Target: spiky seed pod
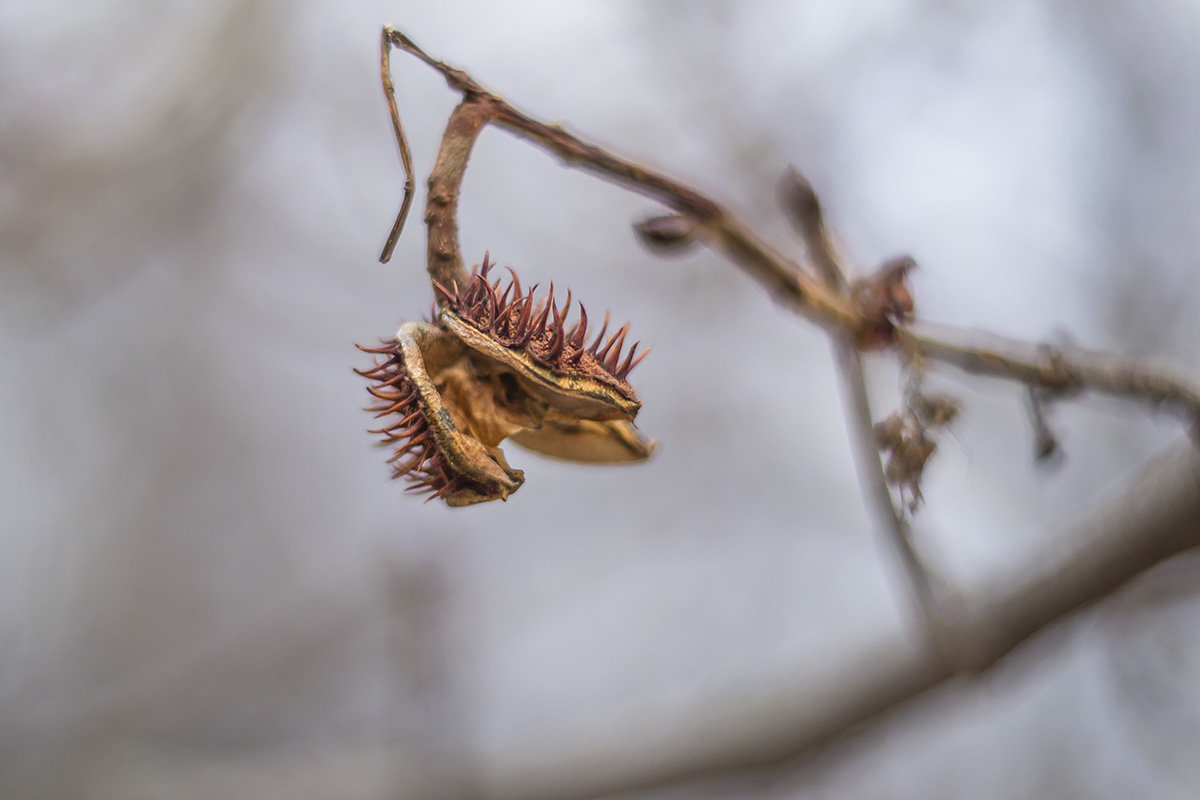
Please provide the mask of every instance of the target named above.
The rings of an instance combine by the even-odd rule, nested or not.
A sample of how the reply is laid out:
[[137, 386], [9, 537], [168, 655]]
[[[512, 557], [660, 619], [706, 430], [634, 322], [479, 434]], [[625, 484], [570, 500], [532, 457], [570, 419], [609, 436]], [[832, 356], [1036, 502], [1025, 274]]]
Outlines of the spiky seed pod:
[[[467, 505], [497, 499], [505, 499], [523, 483], [523, 473], [508, 467], [500, 450], [463, 431], [464, 411], [448, 409], [427, 369], [422, 348], [438, 362], [446, 362], [457, 345], [439, 330], [420, 323], [411, 323], [402, 327], [395, 339], [383, 342], [380, 347], [359, 347], [363, 351], [384, 357], [367, 370], [354, 370], [374, 384], [367, 389], [379, 402], [367, 408], [377, 417], [389, 419], [385, 426], [369, 431], [380, 436], [382, 445], [394, 447], [390, 460], [395, 478], [404, 477], [413, 483], [407, 491], [430, 494], [429, 499], [442, 497], [451, 506]], [[447, 363], [433, 364], [446, 370]]]
[[492, 264], [486, 258], [465, 289], [434, 285], [447, 299], [433, 323], [408, 323], [380, 347], [359, 348], [384, 358], [358, 373], [374, 383], [367, 389], [378, 402], [368, 409], [388, 422], [374, 431], [392, 450], [393, 475], [413, 481], [410, 491], [429, 493], [455, 507], [505, 498], [523, 483], [523, 473], [509, 467], [499, 444], [509, 436], [526, 448], [556, 457], [589, 463], [644, 461], [654, 449], [631, 422], [641, 404], [625, 378], [641, 359], [634, 344], [622, 361], [627, 324], [605, 339], [609, 318], [589, 346], [586, 313], [581, 304], [577, 323], [567, 326], [574, 297], [569, 293], [560, 310], [552, 290], [538, 302], [535, 287], [524, 293], [514, 272], [506, 287], [487, 281]]
[[555, 407], [587, 420], [633, 419], [641, 404], [626, 377], [651, 350], [636, 354], [640, 343], [635, 343], [623, 357], [628, 324], [605, 338], [609, 322], [608, 314], [600, 331], [589, 343], [588, 314], [580, 303], [578, 320], [573, 325], [567, 320], [574, 300], [569, 291], [561, 310], [556, 300], [552, 283], [546, 296], [538, 300], [535, 286], [523, 293], [515, 272], [502, 290], [503, 279], [490, 282], [489, 276], [494, 264], [486, 257], [465, 288], [437, 286], [447, 300], [438, 320], [469, 348], [508, 367], [518, 378], [526, 390]]

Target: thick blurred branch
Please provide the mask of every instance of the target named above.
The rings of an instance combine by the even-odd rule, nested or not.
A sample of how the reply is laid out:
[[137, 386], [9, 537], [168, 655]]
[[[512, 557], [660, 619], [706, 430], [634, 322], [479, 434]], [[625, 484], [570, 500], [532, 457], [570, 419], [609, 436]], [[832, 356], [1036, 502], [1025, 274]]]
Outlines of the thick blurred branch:
[[[1200, 545], [1200, 452], [1182, 445], [1145, 469], [1121, 491], [1059, 535], [1047, 537], [1047, 546], [964, 598], [962, 653], [970, 655], [969, 672], [956, 671], [926, 648], [914, 647], [902, 631], [890, 631], [858, 647], [824, 675], [798, 675], [795, 680], [752, 692], [745, 687], [723, 693], [707, 692], [704, 702], [681, 703], [678, 707], [627, 713], [615, 719], [588, 719], [588, 731], [557, 732], [554, 743], [515, 748], [501, 757], [485, 779], [486, 797], [496, 800], [582, 800], [788, 766], [954, 679], [990, 669], [1031, 637], [1072, 613], [1097, 602], [1159, 562]], [[596, 737], [595, 730], [610, 732], [607, 738]]]

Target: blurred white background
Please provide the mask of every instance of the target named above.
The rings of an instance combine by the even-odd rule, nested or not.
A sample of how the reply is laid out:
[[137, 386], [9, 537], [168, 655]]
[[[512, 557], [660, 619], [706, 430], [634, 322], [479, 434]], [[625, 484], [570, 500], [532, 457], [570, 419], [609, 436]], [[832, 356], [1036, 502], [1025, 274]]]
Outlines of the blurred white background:
[[[498, 131], [483, 134], [466, 177], [461, 223], [468, 260], [490, 253], [530, 282], [568, 284], [592, 309], [612, 308], [654, 352], [633, 375], [644, 404], [638, 425], [662, 446], [650, 463], [629, 469], [562, 465], [510, 447], [528, 482], [509, 502], [456, 511], [405, 496], [372, 444], [356, 342], [369, 343], [429, 308], [419, 202], [391, 265], [375, 261], [400, 199], [402, 176], [378, 80], [379, 27], [388, 22], [525, 110], [684, 180], [735, 209], [780, 250], [798, 251], [773, 198], [788, 163], [812, 178], [849, 257], [865, 272], [888, 255], [913, 254], [919, 316], [935, 321], [1148, 356], [1200, 373], [1200, 295], [1194, 290], [1200, 198], [1200, 7], [1188, 0], [907, 0], [771, 2], [94, 2], [82, 5], [11, 0], [0, 6], [0, 776], [4, 798], [411, 797], [424, 782], [467, 785], [510, 758], [604, 736], [637, 737], [604, 725], [660, 706], [769, 690], [772, 681], [841, 663], [851, 644], [906, 624], [903, 583], [860, 503], [827, 342], [712, 253], [660, 261], [638, 247], [629, 225], [655, 205], [574, 171]], [[829, 755], [756, 787], [756, 796], [849, 798], [1186, 797], [1200, 793], [1200, 608], [1193, 568], [1176, 565], [985, 680], [917, 706]], [[937, 372], [931, 380], [964, 399], [966, 412], [929, 467], [917, 534], [931, 561], [965, 588], [1042, 543], [1173, 438], [1178, 427], [1121, 403], [1086, 399], [1054, 410], [1068, 456], [1058, 470], [1036, 469], [1021, 394], [1014, 386]], [[422, 184], [455, 96], [429, 68], [394, 55], [398, 97]], [[896, 403], [898, 376], [885, 358], [870, 364], [879, 415]]]

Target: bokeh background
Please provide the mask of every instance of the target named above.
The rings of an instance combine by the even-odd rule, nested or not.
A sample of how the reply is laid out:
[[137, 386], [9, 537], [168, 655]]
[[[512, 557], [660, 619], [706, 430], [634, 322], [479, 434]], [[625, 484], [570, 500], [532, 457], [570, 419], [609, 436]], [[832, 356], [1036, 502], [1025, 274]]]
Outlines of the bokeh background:
[[[355, 342], [369, 343], [429, 309], [419, 204], [392, 263], [375, 262], [400, 197], [402, 177], [378, 81], [378, 28], [389, 22], [526, 110], [669, 173], [727, 203], [783, 251], [798, 249], [774, 201], [776, 181], [790, 163], [812, 178], [851, 262], [864, 271], [897, 252], [916, 256], [919, 314], [928, 320], [1151, 357], [1200, 374], [1200, 302], [1195, 278], [1200, 239], [1200, 7], [1189, 0], [904, 0], [773, 2], [95, 2], [80, 4], [7, 0], [0, 11], [0, 793], [7, 798], [409, 798], [452, 786], [464, 796], [506, 764], [637, 734], [661, 709], [769, 693], [773, 684], [841, 663], [852, 644], [910, 624], [899, 571], [873, 532], [859, 498], [827, 341], [710, 252], [662, 261], [640, 249], [628, 227], [655, 204], [576, 172], [498, 131], [483, 134], [466, 177], [461, 222], [468, 259], [489, 253], [527, 280], [569, 285], [594, 309], [612, 308], [654, 352], [633, 375], [644, 405], [638, 424], [662, 446], [649, 464], [623, 469], [563, 465], [511, 448], [528, 482], [509, 502], [456, 511], [405, 496], [372, 446]], [[752, 786], [691, 786], [685, 796], [854, 798], [1189, 797], [1200, 793], [1200, 613], [1195, 560], [1180, 559], [1028, 650], [982, 682], [940, 693], [825, 755]], [[935, 371], [930, 381], [964, 399], [965, 413], [930, 465], [916, 531], [930, 562], [965, 589], [1046, 542], [1179, 433], [1174, 422], [1117, 402], [1087, 399], [1054, 409], [1067, 457], [1054, 469], [1036, 468], [1021, 394], [1014, 386]], [[421, 186], [454, 96], [434, 72], [401, 55], [392, 60]], [[895, 405], [901, 378], [883, 358], [869, 365], [879, 415]]]

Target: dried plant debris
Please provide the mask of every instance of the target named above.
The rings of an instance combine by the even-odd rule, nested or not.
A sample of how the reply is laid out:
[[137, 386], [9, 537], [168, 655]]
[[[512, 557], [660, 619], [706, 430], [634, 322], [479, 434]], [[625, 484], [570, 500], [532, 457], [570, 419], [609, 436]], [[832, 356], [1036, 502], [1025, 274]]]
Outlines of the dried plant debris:
[[378, 402], [368, 408], [386, 423], [373, 431], [392, 452], [393, 475], [411, 481], [410, 491], [444, 499], [449, 506], [461, 506], [506, 498], [523, 484], [523, 473], [510, 467], [499, 444], [510, 437], [525, 447], [555, 457], [592, 463], [641, 461], [654, 449], [632, 424], [641, 404], [626, 378], [649, 350], [637, 356], [637, 343], [623, 354], [628, 325], [607, 336], [608, 318], [589, 344], [587, 315], [581, 304], [578, 321], [568, 327], [571, 295], [560, 310], [551, 291], [539, 302], [535, 288], [523, 293], [515, 272], [502, 291], [500, 281], [489, 283], [491, 264], [486, 257], [465, 288], [437, 286], [446, 301], [434, 322], [404, 324], [392, 340], [361, 349], [382, 358], [359, 374], [373, 382], [367, 389]]
[[896, 328], [911, 319], [914, 309], [914, 299], [907, 275], [916, 267], [916, 263], [910, 256], [899, 256], [887, 260], [871, 275], [855, 280], [850, 287], [851, 295], [863, 318], [867, 323], [859, 333], [856, 344], [863, 350], [874, 350], [894, 344]]
[[933, 432], [950, 424], [959, 416], [960, 403], [949, 395], [917, 393], [911, 397], [904, 407], [875, 425], [874, 430], [877, 448], [887, 457], [884, 472], [886, 480], [899, 491], [901, 500], [911, 514], [923, 503], [921, 481], [925, 467], [937, 446]]

